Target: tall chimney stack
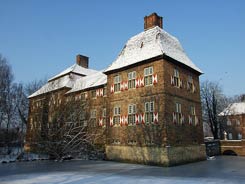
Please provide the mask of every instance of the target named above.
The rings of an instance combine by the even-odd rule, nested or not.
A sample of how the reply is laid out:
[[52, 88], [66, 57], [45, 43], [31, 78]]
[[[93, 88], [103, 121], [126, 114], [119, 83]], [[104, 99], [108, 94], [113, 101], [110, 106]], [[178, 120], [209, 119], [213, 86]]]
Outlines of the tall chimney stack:
[[164, 27], [162, 25], [162, 17], [157, 15], [156, 13], [152, 13], [151, 15], [147, 16], [144, 17], [144, 30], [146, 30], [152, 28], [156, 26], [159, 26], [160, 28]]
[[88, 68], [89, 64], [89, 57], [78, 54], [76, 57], [76, 63], [81, 66], [85, 68]]

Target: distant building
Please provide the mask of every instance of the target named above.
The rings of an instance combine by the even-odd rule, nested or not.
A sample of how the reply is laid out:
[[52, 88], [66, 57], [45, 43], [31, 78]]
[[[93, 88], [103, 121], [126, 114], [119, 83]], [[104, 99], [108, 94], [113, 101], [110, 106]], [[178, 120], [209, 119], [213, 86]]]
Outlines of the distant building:
[[43, 127], [47, 127], [51, 126], [53, 116], [57, 107], [72, 99], [76, 101], [83, 101], [86, 105], [86, 112], [79, 122], [86, 126], [93, 123], [95, 128], [99, 128], [106, 131], [101, 131], [101, 140], [95, 143], [104, 145], [106, 152], [106, 156], [108, 160], [118, 160], [149, 164], [167, 165], [166, 166], [201, 160], [205, 159], [205, 147], [203, 143], [203, 132], [199, 82], [199, 76], [203, 73], [188, 57], [185, 53], [179, 41], [174, 37], [162, 29], [162, 18], [155, 13], [144, 18], [144, 31], [129, 39], [115, 61], [105, 70], [101, 72], [88, 69], [88, 57], [77, 55], [77, 63], [49, 80], [47, 84], [30, 96], [30, 109], [28, 127], [27, 142], [26, 147], [32, 149], [33, 142], [38, 142], [35, 138], [34, 126], [40, 127], [41, 132], [43, 122], [49, 122]]
[[224, 131], [222, 136], [223, 140], [221, 145], [222, 151], [223, 153], [229, 151], [234, 151], [236, 154], [245, 156], [245, 102], [243, 98], [242, 100], [244, 101], [237, 103], [235, 103], [231, 104], [220, 113], [219, 116], [224, 117], [223, 126]]

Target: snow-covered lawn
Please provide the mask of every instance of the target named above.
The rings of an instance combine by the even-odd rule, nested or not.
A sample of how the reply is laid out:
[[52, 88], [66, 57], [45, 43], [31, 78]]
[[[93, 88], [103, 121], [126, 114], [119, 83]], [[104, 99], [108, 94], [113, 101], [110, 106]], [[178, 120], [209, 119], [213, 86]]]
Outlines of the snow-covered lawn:
[[0, 184], [39, 184], [43, 183], [48, 184], [78, 184], [82, 183], [91, 184], [104, 183], [102, 184], [119, 183], [135, 184], [156, 183], [179, 183], [183, 184], [200, 183], [244, 183], [245, 179], [245, 158], [239, 157], [218, 157], [217, 159], [179, 166], [167, 168], [160, 167], [121, 163], [105, 161], [80, 161], [82, 160], [61, 162], [47, 161], [20, 162], [5, 164], [0, 164]]

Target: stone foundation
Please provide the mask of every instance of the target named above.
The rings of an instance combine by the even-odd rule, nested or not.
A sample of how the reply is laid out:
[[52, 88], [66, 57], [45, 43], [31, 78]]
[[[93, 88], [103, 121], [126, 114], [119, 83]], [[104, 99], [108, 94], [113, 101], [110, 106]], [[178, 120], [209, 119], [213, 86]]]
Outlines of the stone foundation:
[[139, 163], [153, 165], [169, 166], [182, 164], [192, 162], [198, 161], [207, 159], [206, 158], [205, 147], [204, 145], [189, 146], [183, 147], [153, 147], [155, 146], [149, 147], [130, 146], [112, 145], [107, 145], [106, 148], [106, 156], [108, 160], [122, 161], [125, 162]]

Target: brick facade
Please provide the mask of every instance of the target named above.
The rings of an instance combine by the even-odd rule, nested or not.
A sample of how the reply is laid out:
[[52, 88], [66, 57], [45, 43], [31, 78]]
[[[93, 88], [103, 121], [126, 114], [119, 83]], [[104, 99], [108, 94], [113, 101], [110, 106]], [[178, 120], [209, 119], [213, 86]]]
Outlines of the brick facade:
[[[48, 121], [52, 119], [52, 112], [56, 112], [54, 106], [60, 103], [66, 102], [72, 99], [84, 105], [85, 116], [81, 119], [86, 126], [91, 124], [91, 118], [93, 123], [92, 128], [96, 128], [100, 131], [101, 137], [94, 143], [104, 145], [106, 152], [106, 156], [108, 160], [120, 160], [140, 163], [164, 165], [168, 166], [205, 159], [205, 150], [203, 142], [203, 132], [202, 128], [199, 80], [200, 71], [185, 64], [179, 62], [164, 54], [160, 54], [128, 65], [122, 65], [121, 67], [107, 70], [104, 72], [107, 76], [107, 84], [94, 86], [72, 92], [70, 92], [66, 89], [62, 89], [45, 94], [30, 98], [30, 110], [27, 143], [35, 137], [35, 132], [31, 133], [30, 125], [33, 124], [32, 118], [38, 114], [45, 112], [44, 116]], [[153, 14], [145, 18], [145, 32], [157, 26], [162, 27], [162, 18], [157, 16], [157, 14]], [[37, 109], [33, 108], [38, 100], [44, 98], [46, 103], [45, 108], [41, 108]], [[59, 99], [55, 104], [47, 106], [50, 102], [52, 95]], [[147, 48], [147, 44], [142, 41], [137, 50]], [[155, 38], [159, 37], [159, 33]]]

